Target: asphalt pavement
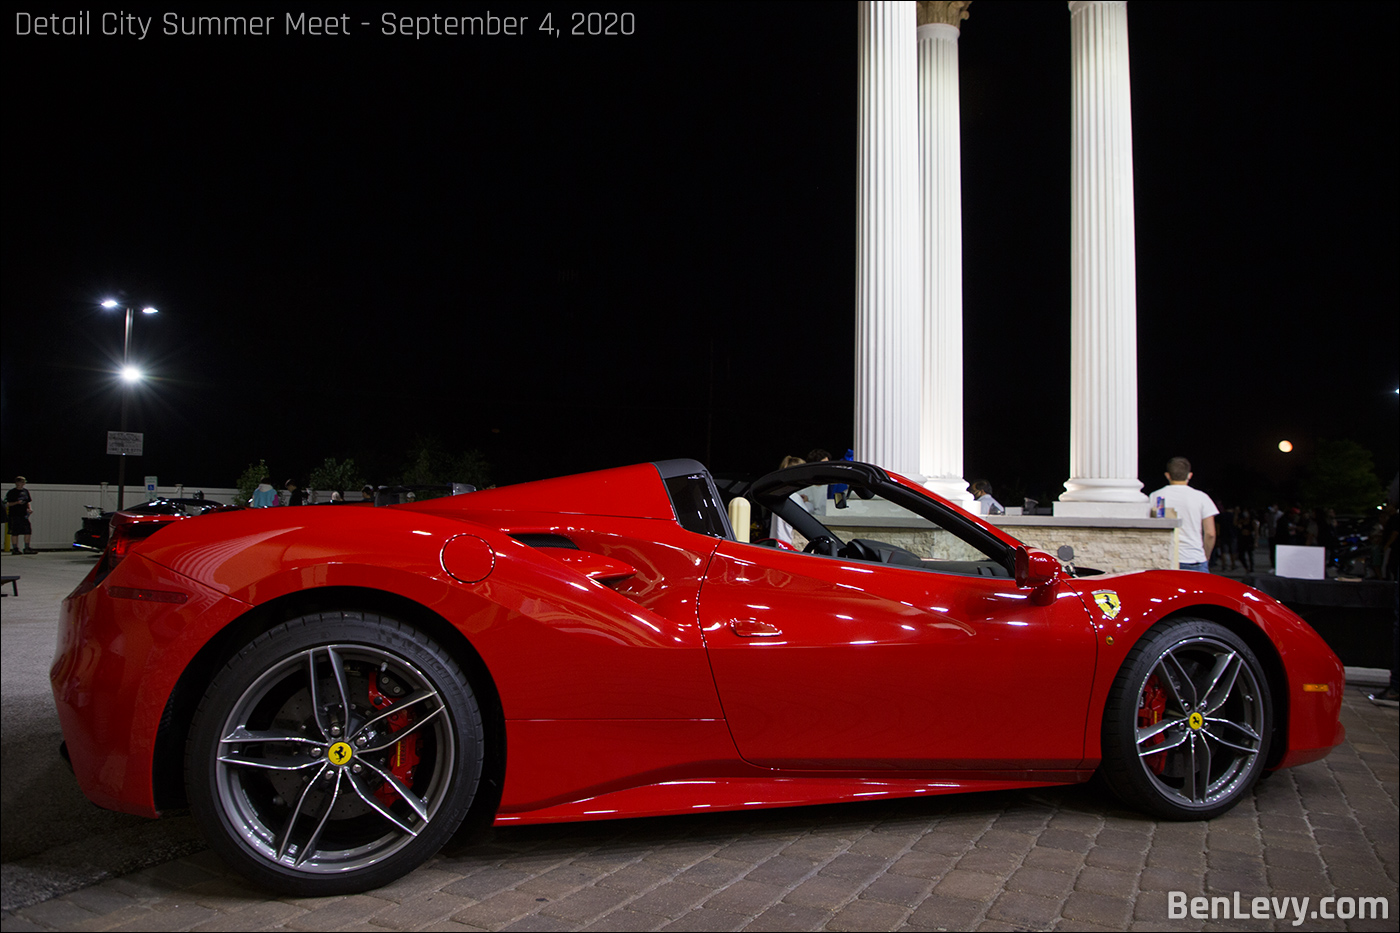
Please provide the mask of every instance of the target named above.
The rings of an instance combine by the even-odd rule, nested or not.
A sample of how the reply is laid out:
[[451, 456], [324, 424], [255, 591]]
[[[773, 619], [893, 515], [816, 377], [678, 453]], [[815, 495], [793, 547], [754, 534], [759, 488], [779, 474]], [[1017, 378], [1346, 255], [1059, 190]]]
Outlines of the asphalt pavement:
[[62, 738], [47, 675], [55, 648], [59, 605], [97, 561], [96, 553], [73, 550], [26, 556], [0, 555], [0, 573], [20, 575], [17, 594], [0, 599], [0, 672], [3, 676], [3, 714], [0, 721], [0, 899], [7, 924], [12, 909], [206, 848], [189, 817], [151, 821], [99, 809], [86, 800], [57, 751]]
[[387, 887], [363, 895], [310, 899], [272, 896], [246, 883], [203, 846], [187, 816], [151, 821], [100, 810], [85, 801], [57, 754], [59, 731], [47, 682], [59, 603], [96, 559], [74, 552], [0, 558], [4, 574], [20, 573], [19, 596], [0, 600], [3, 640], [2, 930], [377, 930], [1098, 930], [1396, 930], [1400, 873], [1398, 712], [1366, 701], [1372, 686], [1348, 685], [1342, 711], [1349, 739], [1324, 761], [1276, 773], [1230, 813], [1206, 824], [1157, 821], [1124, 809], [1093, 785], [767, 811], [500, 829], [461, 835], [421, 869]]

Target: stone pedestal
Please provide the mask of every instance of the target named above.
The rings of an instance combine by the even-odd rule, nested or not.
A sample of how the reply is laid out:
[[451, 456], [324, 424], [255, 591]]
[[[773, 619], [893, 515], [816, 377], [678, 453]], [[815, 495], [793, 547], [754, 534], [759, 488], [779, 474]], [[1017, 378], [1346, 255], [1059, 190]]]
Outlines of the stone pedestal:
[[[1148, 515], [1149, 505], [1144, 494], [1141, 502], [1117, 502], [1086, 500], [1067, 500], [1062, 497], [1060, 501], [1053, 503], [1053, 514], [1057, 517], [1093, 517], [1133, 519]], [[1075, 492], [1080, 495], [1086, 495], [1097, 490], [1093, 487], [1081, 482]], [[1123, 487], [1108, 487], [1110, 493]]]

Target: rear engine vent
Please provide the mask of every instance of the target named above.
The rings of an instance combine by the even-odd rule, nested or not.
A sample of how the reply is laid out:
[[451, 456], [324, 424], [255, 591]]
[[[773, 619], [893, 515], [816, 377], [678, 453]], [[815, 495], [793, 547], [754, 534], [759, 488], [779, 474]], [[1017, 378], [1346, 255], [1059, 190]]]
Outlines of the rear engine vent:
[[531, 547], [540, 548], [558, 548], [578, 550], [577, 545], [565, 536], [549, 533], [523, 533], [512, 535], [514, 539]]

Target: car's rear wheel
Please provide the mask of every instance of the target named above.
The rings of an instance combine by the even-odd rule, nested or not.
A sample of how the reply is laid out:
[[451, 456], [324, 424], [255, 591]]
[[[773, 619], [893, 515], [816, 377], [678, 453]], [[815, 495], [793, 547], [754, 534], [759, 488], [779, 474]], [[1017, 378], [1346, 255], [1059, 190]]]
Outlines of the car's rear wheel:
[[1125, 659], [1104, 710], [1102, 775], [1116, 794], [1131, 806], [1169, 819], [1208, 819], [1231, 809], [1257, 782], [1267, 758], [1272, 718], [1271, 695], [1259, 661], [1241, 638], [1219, 624], [1197, 619], [1174, 619], [1150, 631]]
[[401, 877], [433, 855], [458, 827], [470, 807], [481, 774], [484, 746], [480, 711], [461, 668], [425, 634], [392, 619], [356, 612], [329, 612], [300, 617], [264, 633], [233, 657], [211, 683], [194, 717], [186, 757], [186, 779], [192, 810], [211, 846], [237, 870], [268, 887], [298, 895], [327, 895], [364, 891]]

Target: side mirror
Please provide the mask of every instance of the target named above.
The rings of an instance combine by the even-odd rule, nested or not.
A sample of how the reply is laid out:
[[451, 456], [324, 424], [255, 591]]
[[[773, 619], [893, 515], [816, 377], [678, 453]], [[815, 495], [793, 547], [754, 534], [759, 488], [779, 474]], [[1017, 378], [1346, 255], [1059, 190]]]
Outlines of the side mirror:
[[1029, 588], [1036, 588], [1056, 582], [1061, 576], [1061, 566], [1058, 560], [1046, 551], [1028, 548], [1023, 545], [1018, 547], [1015, 552], [1015, 578], [1018, 587]]

